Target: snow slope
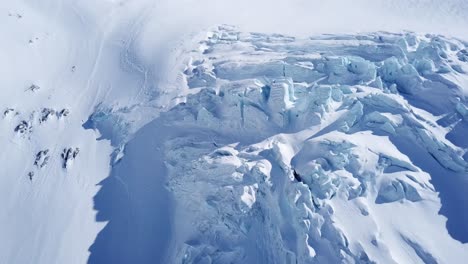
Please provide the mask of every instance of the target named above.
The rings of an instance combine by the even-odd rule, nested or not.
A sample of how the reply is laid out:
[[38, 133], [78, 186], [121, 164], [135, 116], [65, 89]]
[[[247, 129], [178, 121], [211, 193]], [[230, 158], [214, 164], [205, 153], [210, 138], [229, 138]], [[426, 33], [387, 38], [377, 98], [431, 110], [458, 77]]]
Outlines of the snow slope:
[[[40, 1], [0, 2], [0, 31], [5, 37], [0, 48], [1, 92], [0, 140], [3, 147], [1, 155], [0, 199], [5, 208], [0, 215], [0, 263], [232, 263], [344, 263], [460, 263], [466, 255], [468, 203], [463, 194], [467, 189], [467, 60], [465, 36], [467, 6], [464, 1], [385, 1], [358, 1], [352, 5], [341, 2], [293, 1], [289, 3], [196, 1]], [[443, 34], [449, 37], [409, 33], [352, 33], [382, 30], [401, 32], [405, 29]], [[193, 34], [214, 23], [235, 23], [241, 30], [227, 25]], [[251, 31], [278, 32], [303, 36], [293, 37], [280, 34], [240, 33]], [[348, 34], [316, 35], [331, 32]]]
[[[113, 30], [115, 16], [111, 13], [99, 21], [90, 11], [102, 12], [113, 6], [104, 3], [84, 8], [71, 3], [61, 5], [53, 2], [4, 2], [0, 4], [1, 16], [0, 31], [4, 37], [0, 54], [1, 62], [1, 95], [0, 103], [2, 110], [0, 139], [3, 150], [0, 155], [2, 163], [0, 191], [4, 207], [0, 216], [2, 238], [0, 242], [0, 263], [85, 263], [89, 257], [88, 248], [105, 224], [96, 222], [92, 198], [100, 188], [96, 185], [109, 175], [110, 155], [113, 150], [108, 141], [96, 141], [97, 132], [82, 128], [83, 123], [99, 104], [117, 108], [143, 104], [140, 97], [148, 93], [142, 69], [133, 67], [130, 48], [132, 37], [127, 35], [127, 29], [133, 26], [134, 21], [118, 21], [119, 29]], [[61, 153], [67, 148], [79, 148], [79, 153], [73, 164], [65, 169]], [[42, 151], [47, 151], [47, 155], [41, 158], [40, 164], [34, 165], [36, 157]], [[24, 132], [14, 130], [24, 121], [27, 127]], [[33, 84], [40, 89], [29, 89]], [[66, 116], [61, 114], [62, 110], [68, 112]], [[118, 20], [126, 18], [121, 14]]]

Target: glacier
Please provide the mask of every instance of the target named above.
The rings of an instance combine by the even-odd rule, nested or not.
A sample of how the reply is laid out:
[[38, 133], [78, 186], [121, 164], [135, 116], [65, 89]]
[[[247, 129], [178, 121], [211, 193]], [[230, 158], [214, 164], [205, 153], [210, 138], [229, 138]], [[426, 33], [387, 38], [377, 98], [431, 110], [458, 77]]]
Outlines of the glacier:
[[[384, 4], [366, 0], [350, 4], [334, 0], [324, 3], [297, 0], [273, 5], [269, 1], [226, 3], [189, 1], [44, 1], [0, 2], [0, 31], [7, 36], [0, 47], [0, 141], [3, 147], [0, 157], [0, 200], [4, 208], [0, 214], [0, 263], [462, 263], [468, 254], [468, 199], [465, 194], [468, 189], [468, 56], [465, 27], [467, 6], [462, 0], [440, 1], [388, 1]], [[219, 24], [221, 20], [238, 26]], [[367, 10], [366, 16], [355, 15]]]
[[[435, 35], [377, 33], [354, 36], [322, 36], [299, 40], [288, 36], [240, 32], [229, 26], [220, 26], [199, 42], [200, 48], [191, 52], [183, 71], [186, 89], [197, 91], [186, 96], [185, 100], [146, 125], [126, 145], [123, 158], [112, 170], [111, 177], [102, 183], [102, 189], [95, 198], [100, 221], [110, 221], [91, 248], [91, 263], [165, 262], [180, 263], [430, 263], [459, 262], [465, 255], [468, 238], [466, 198], [468, 163], [463, 157], [467, 150], [447, 138], [455, 127], [466, 122], [464, 116], [466, 88], [455, 84], [461, 73], [454, 68], [467, 68], [466, 63], [456, 58], [466, 47], [464, 42]], [[464, 135], [459, 134], [455, 139], [462, 143]], [[450, 121], [439, 122], [451, 115]], [[116, 206], [108, 201], [119, 201]]]

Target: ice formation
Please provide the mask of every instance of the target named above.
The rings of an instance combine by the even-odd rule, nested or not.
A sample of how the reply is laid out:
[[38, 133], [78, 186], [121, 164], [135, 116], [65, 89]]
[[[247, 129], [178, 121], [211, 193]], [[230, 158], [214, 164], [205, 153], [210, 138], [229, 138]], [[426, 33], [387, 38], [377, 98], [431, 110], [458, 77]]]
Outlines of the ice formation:
[[[353, 36], [323, 36], [304, 40], [281, 35], [247, 34], [222, 25], [200, 42], [201, 50], [192, 52], [183, 71], [188, 89], [196, 90], [182, 103], [169, 110], [145, 127], [128, 143], [125, 154], [113, 173], [129, 184], [134, 182], [129, 174], [135, 166], [150, 166], [141, 173], [165, 178], [174, 211], [170, 214], [170, 247], [162, 249], [154, 257], [172, 263], [403, 263], [460, 262], [467, 250], [468, 232], [466, 226], [453, 218], [467, 219], [465, 199], [458, 194], [448, 193], [452, 184], [461, 184], [465, 189], [468, 165], [463, 156], [467, 150], [445, 137], [454, 127], [466, 121], [466, 88], [455, 84], [461, 73], [453, 67], [466, 68], [466, 63], [459, 56], [465, 48], [464, 42], [432, 35], [378, 33]], [[148, 164], [134, 161], [144, 140], [159, 153], [154, 160], [163, 159], [167, 170], [159, 173]], [[94, 257], [118, 261], [113, 255], [96, 251]], [[456, 116], [442, 124], [440, 120], [451, 115]]]

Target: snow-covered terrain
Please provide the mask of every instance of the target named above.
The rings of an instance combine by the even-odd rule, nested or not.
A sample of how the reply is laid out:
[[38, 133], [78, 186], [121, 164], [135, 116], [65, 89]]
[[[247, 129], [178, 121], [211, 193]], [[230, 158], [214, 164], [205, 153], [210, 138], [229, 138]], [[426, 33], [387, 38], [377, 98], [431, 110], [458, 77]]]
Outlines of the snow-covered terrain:
[[[269, 2], [179, 1], [43, 1], [0, 2], [0, 33], [5, 36], [0, 47], [0, 145], [0, 199], [4, 208], [0, 216], [0, 263], [463, 263], [468, 256], [468, 139], [468, 44], [465, 40], [468, 6], [464, 1], [357, 1], [352, 5], [339, 1], [322, 2], [297, 0], [277, 4], [259, 13]], [[227, 22], [238, 26], [208, 26]], [[317, 14], [309, 18], [312, 8]]]

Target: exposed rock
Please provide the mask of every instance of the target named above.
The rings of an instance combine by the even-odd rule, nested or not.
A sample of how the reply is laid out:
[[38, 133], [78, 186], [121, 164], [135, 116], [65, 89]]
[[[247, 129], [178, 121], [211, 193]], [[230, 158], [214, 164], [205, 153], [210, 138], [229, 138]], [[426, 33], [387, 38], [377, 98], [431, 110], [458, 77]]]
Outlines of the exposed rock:
[[34, 176], [34, 172], [33, 171], [29, 171], [31, 172], [28, 172], [28, 177], [30, 180], [31, 182]]
[[4, 111], [3, 116], [6, 117], [13, 112], [14, 112], [14, 109], [12, 108], [8, 108]]
[[34, 92], [40, 89], [40, 87], [38, 85], [34, 84], [33, 84], [25, 91], [30, 91]]
[[71, 165], [79, 153], [80, 149], [78, 148], [65, 148], [62, 153], [61, 156], [63, 160], [62, 167], [66, 169], [67, 168]]
[[24, 120], [22, 121], [15, 127], [14, 131], [21, 134], [26, 134], [24, 133], [30, 132], [32, 131], [32, 127], [30, 123]]
[[34, 165], [39, 168], [42, 168], [47, 165], [48, 162], [50, 157], [48, 154], [49, 153], [49, 149], [45, 149], [47, 150], [42, 150], [37, 153], [36, 156], [35, 160]]
[[43, 108], [41, 112], [39, 122], [42, 123], [46, 121], [51, 117], [56, 115], [56, 111], [52, 109], [48, 108]]
[[58, 118], [67, 117], [70, 113], [69, 109], [63, 108], [65, 109], [63, 109], [59, 112], [57, 112], [57, 114]]

